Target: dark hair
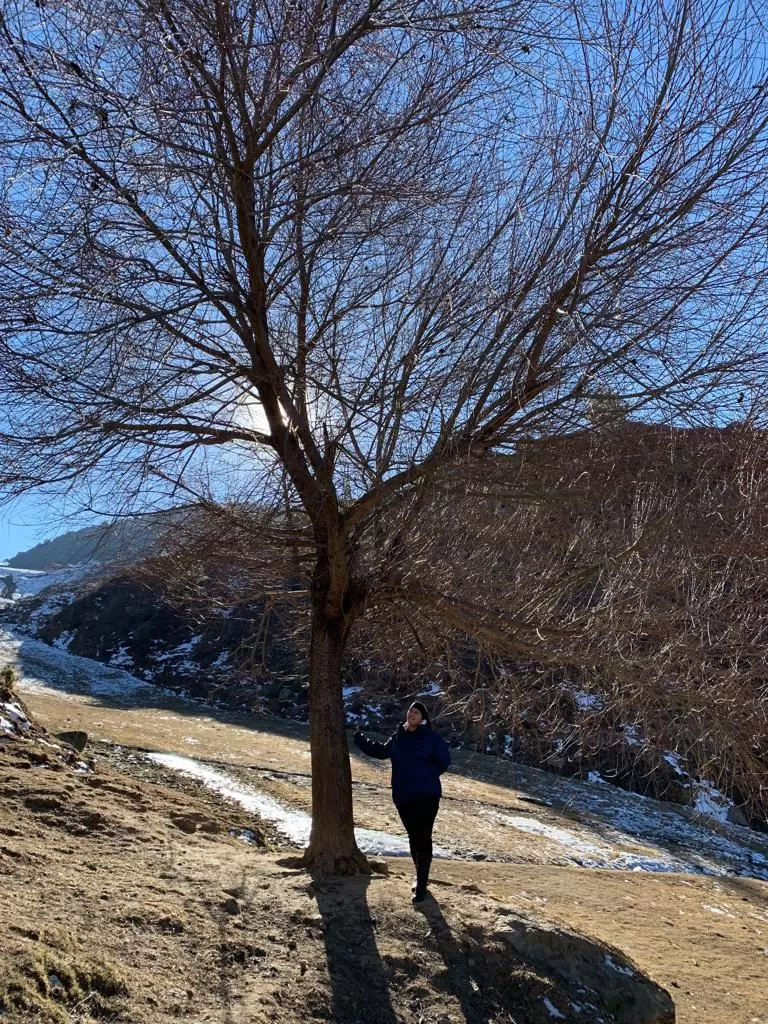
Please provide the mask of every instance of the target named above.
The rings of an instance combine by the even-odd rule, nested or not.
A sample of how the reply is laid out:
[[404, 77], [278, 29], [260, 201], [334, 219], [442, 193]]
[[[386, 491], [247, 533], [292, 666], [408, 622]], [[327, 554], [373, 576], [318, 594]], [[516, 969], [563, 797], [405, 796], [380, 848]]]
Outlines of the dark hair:
[[414, 708], [419, 711], [427, 725], [431, 724], [430, 723], [430, 717], [426, 707], [421, 701], [415, 700], [409, 705], [409, 709]]

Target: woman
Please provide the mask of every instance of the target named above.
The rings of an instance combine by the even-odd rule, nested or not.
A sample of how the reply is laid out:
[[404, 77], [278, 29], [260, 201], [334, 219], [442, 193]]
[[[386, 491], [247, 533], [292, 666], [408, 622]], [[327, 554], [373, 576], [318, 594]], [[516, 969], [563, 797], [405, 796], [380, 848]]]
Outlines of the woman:
[[450, 766], [450, 755], [447, 743], [431, 728], [427, 709], [421, 701], [414, 701], [407, 710], [406, 720], [383, 745], [356, 731], [353, 741], [361, 751], [369, 756], [392, 761], [392, 797], [409, 838], [410, 851], [416, 868], [416, 878], [413, 888], [413, 902], [422, 902], [425, 898], [432, 858], [432, 831], [442, 793], [440, 775]]

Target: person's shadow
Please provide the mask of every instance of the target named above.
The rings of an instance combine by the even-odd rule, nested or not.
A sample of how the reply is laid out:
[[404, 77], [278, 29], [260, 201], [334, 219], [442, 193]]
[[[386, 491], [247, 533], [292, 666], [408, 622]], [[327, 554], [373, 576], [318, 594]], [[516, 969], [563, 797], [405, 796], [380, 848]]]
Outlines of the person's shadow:
[[391, 1002], [387, 969], [380, 956], [376, 940], [376, 919], [372, 916], [366, 897], [368, 887], [377, 878], [363, 875], [349, 878], [315, 878], [313, 887], [322, 921], [322, 928], [332, 992], [332, 1018], [335, 1024], [396, 1024], [397, 1019]]
[[479, 991], [473, 984], [471, 973], [471, 959], [455, 938], [432, 894], [429, 891], [423, 903], [415, 904], [415, 908], [424, 915], [429, 925], [436, 946], [445, 964], [444, 984], [446, 989], [452, 993], [460, 1003], [466, 1024], [484, 1024], [488, 1019], [488, 1008]]

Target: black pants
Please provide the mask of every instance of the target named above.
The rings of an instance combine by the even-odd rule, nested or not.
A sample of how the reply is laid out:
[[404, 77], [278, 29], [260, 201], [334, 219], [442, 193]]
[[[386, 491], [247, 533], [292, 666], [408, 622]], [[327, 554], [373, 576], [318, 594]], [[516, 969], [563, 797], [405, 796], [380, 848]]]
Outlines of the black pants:
[[417, 885], [426, 886], [433, 854], [432, 832], [440, 802], [438, 797], [421, 797], [405, 803], [397, 803], [396, 807], [408, 835], [411, 855], [417, 870]]

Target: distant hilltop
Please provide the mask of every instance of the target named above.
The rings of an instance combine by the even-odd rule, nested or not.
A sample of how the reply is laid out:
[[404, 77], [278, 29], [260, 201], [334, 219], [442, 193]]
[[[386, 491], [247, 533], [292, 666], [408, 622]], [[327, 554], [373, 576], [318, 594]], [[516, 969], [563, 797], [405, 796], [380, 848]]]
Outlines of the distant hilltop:
[[70, 566], [91, 563], [108, 563], [133, 562], [142, 558], [156, 545], [165, 530], [170, 526], [180, 511], [169, 511], [122, 519], [116, 522], [67, 532], [59, 536], [41, 543], [6, 560], [4, 564], [11, 568], [50, 571]]

